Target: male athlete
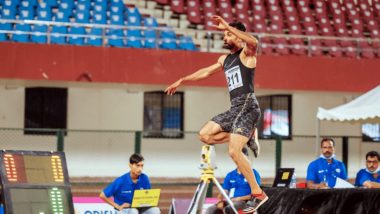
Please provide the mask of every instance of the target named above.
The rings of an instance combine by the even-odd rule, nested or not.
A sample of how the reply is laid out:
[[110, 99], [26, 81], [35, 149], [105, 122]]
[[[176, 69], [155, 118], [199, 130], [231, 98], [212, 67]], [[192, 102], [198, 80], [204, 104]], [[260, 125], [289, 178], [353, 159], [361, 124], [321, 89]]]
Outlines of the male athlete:
[[202, 127], [199, 133], [200, 140], [205, 143], [210, 145], [228, 142], [229, 153], [231, 157], [248, 182], [251, 189], [251, 199], [243, 209], [243, 213], [252, 213], [268, 200], [267, 196], [256, 182], [252, 169], [248, 160], [242, 152], [243, 147], [247, 144], [254, 152], [256, 157], [259, 152], [259, 144], [255, 139], [257, 135], [254, 130], [257, 122], [260, 117], [260, 109], [254, 93], [253, 81], [256, 64], [256, 52], [258, 41], [254, 37], [247, 33], [244, 25], [239, 22], [235, 22], [228, 24], [224, 19], [219, 16], [213, 16], [212, 19], [217, 23], [214, 27], [219, 30], [224, 32], [224, 48], [229, 49], [231, 54], [220, 56], [217, 62], [210, 66], [200, 69], [192, 74], [185, 76], [166, 88], [165, 92], [169, 95], [174, 94], [178, 87], [183, 83], [189, 81], [195, 81], [206, 78], [218, 71], [224, 70], [230, 95], [231, 104], [231, 108], [227, 111], [214, 117]]

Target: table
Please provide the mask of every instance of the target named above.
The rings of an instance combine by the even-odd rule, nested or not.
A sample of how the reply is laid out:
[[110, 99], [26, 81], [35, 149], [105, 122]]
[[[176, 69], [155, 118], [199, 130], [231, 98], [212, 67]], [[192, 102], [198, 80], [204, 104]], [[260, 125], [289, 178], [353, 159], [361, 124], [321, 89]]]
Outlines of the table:
[[277, 188], [264, 188], [264, 190], [269, 197], [269, 200], [259, 208], [259, 214], [336, 214], [380, 214], [380, 189], [365, 189], [361, 188], [345, 189], [299, 189]]

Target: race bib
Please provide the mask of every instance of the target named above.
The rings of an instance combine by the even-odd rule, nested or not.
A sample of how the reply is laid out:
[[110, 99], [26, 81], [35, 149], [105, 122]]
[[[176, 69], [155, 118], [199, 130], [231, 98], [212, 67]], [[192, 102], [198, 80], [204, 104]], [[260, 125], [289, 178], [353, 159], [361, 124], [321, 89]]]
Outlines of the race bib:
[[230, 91], [231, 91], [242, 86], [243, 86], [243, 84], [240, 70], [239, 66], [235, 66], [225, 71], [225, 73], [229, 90]]

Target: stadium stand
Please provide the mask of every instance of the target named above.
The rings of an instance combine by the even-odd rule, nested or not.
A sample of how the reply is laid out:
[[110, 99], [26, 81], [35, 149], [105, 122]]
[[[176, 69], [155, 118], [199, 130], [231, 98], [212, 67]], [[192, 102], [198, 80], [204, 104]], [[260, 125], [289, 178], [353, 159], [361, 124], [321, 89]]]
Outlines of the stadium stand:
[[[28, 1], [24, 0], [20, 1], [15, 1], [5, 0], [0, 3], [1, 14], [0, 31], [0, 41], [28, 42], [41, 43], [80, 45], [91, 45], [98, 46], [105, 45], [113, 47], [154, 48], [159, 47], [171, 49], [178, 49], [195, 50], [198, 48], [189, 48], [195, 45], [188, 45], [192, 40], [181, 38], [184, 36], [174, 34], [169, 43], [167, 39], [160, 41], [164, 37], [160, 35], [160, 32], [153, 28], [159, 27], [154, 17], [149, 16], [151, 25], [145, 22], [136, 5], [127, 5], [121, 0], [66, 0]], [[152, 28], [144, 31], [140, 30], [145, 26]], [[180, 41], [186, 44], [179, 46]], [[110, 36], [106, 40], [104, 36]], [[63, 24], [57, 24], [58, 21]]]
[[[229, 22], [237, 20], [242, 22], [247, 26], [247, 30], [257, 36], [261, 42], [260, 50], [262, 54], [275, 55], [296, 55], [323, 56], [357, 58], [380, 58], [380, 30], [379, 26], [380, 10], [380, 0], [325, 0], [321, 1], [313, 0], [237, 0], [233, 1], [225, 0], [98, 0], [47, 0], [43, 1], [9, 0], [2, 0], [0, 4], [1, 12], [0, 31], [0, 41], [28, 42], [61, 44], [143, 48], [161, 48], [174, 50], [178, 49], [222, 52], [222, 35], [214, 30], [211, 15], [219, 14]], [[145, 18], [149, 18], [154, 25], [147, 23]], [[168, 38], [167, 31], [173, 32]]]

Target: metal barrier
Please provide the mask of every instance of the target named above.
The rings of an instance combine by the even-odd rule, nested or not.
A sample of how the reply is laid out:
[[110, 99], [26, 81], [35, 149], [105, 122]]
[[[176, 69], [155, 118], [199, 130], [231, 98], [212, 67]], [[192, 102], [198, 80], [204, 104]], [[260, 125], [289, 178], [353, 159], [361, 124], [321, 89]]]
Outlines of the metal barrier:
[[[125, 144], [125, 142], [130, 142], [131, 149], [135, 152], [141, 152], [141, 147], [146, 143], [166, 141], [169, 141], [174, 144], [186, 141], [198, 141], [197, 132], [184, 132], [184, 138], [151, 138], [143, 137], [143, 131], [123, 130], [75, 130], [53, 129], [39, 129], [7, 128], [0, 128], [0, 142], [3, 142], [2, 145], [14, 145], [21, 144], [26, 145], [36, 150], [46, 149], [58, 151], [65, 151], [65, 145], [69, 144], [72, 146], [78, 145], [82, 143], [95, 144], [106, 144], [110, 142], [117, 144]], [[311, 153], [315, 152], [318, 153], [315, 149], [316, 140], [316, 136], [310, 135], [292, 135], [290, 140], [285, 140], [280, 137], [269, 139], [261, 139], [262, 144], [267, 144], [270, 142], [274, 146], [275, 156], [275, 167], [280, 169], [283, 157], [282, 155], [284, 147], [295, 148], [303, 145], [308, 146]], [[343, 153], [347, 153], [348, 146], [348, 142], [363, 143], [361, 136], [329, 136], [334, 138], [338, 147], [341, 147]], [[348, 157], [343, 155], [343, 161], [347, 162]]]

